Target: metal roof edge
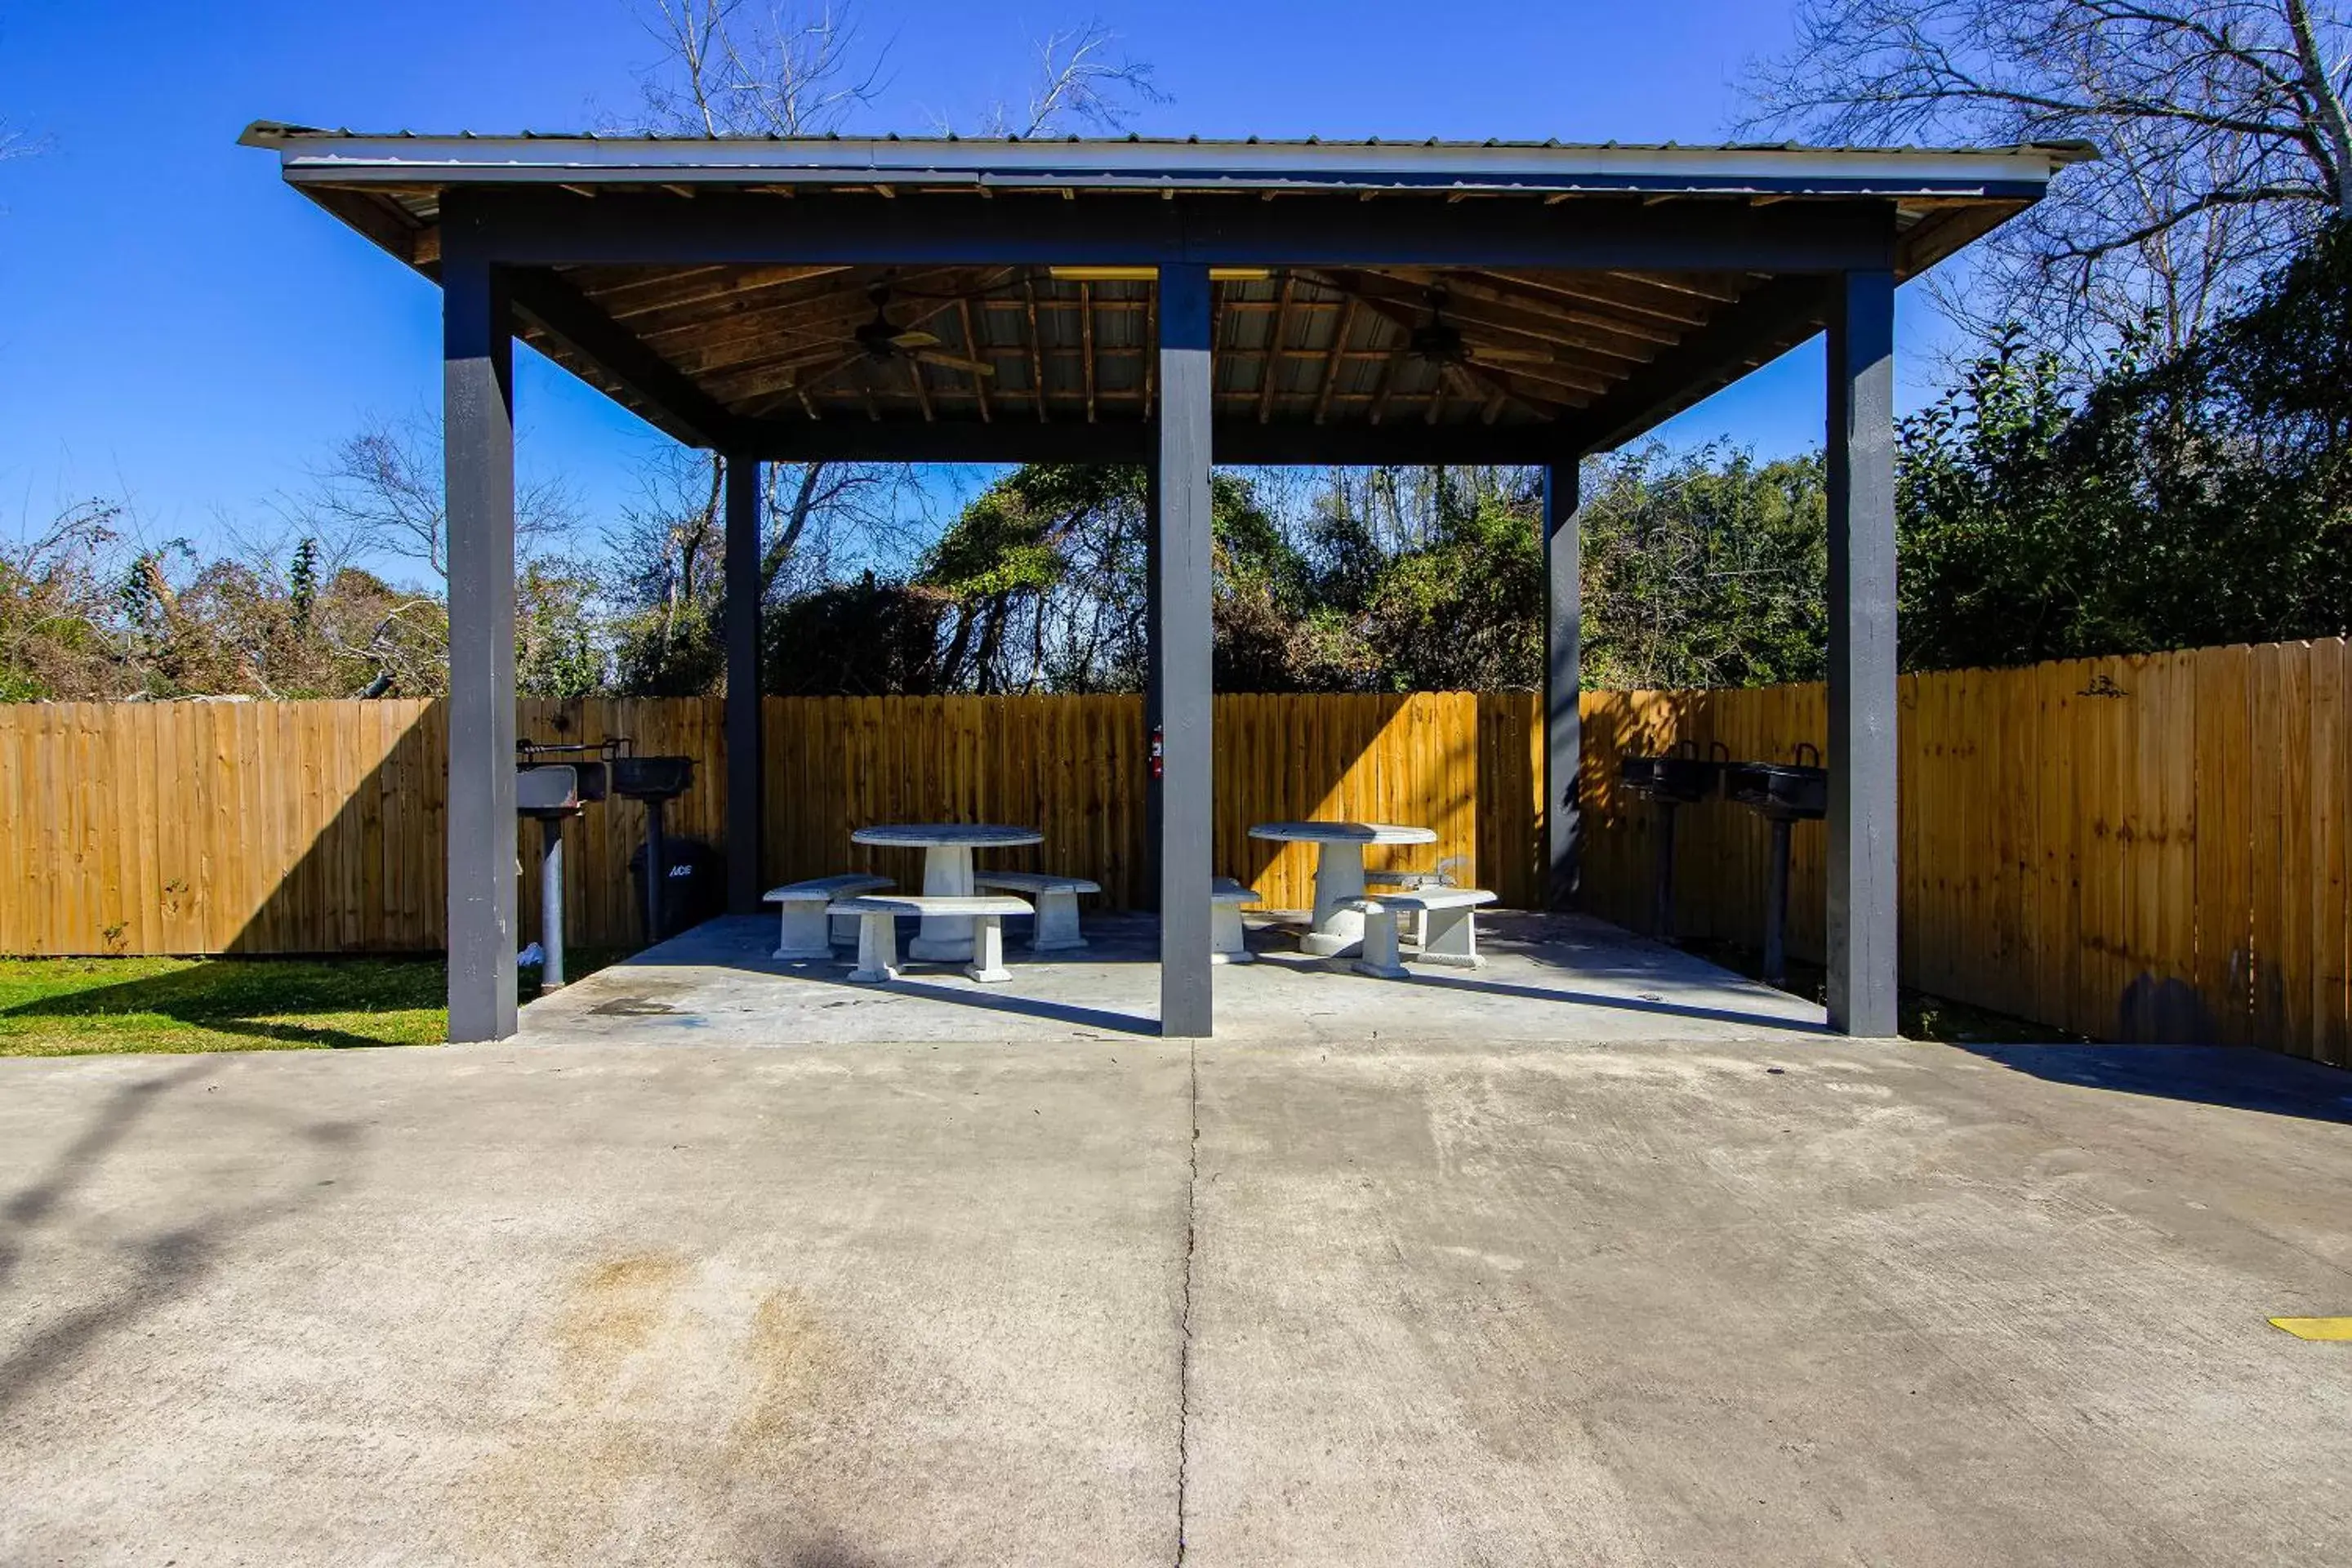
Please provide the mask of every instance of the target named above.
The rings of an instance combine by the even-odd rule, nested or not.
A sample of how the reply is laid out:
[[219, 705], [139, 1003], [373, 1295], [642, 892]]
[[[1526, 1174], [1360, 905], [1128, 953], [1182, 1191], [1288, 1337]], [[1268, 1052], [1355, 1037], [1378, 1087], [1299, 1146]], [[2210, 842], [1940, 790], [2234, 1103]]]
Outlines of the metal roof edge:
[[[716, 166], [758, 168], [772, 158], [789, 166], [866, 166], [921, 157], [925, 149], [950, 149], [953, 162], [990, 160], [992, 151], [1019, 161], [1095, 152], [1124, 161], [1150, 149], [1186, 149], [1188, 158], [1227, 149], [1248, 158], [1293, 153], [1324, 163], [1368, 153], [1384, 159], [1435, 153], [1502, 154], [1559, 162], [1584, 155], [1661, 155], [1682, 161], [1710, 157], [2044, 160], [2051, 171], [2101, 157], [2096, 144], [2081, 139], [2032, 142], [2000, 146], [1833, 145], [1792, 142], [1659, 142], [1399, 139], [1145, 137], [973, 137], [955, 135], [786, 136], [520, 132], [508, 133], [389, 132], [365, 132], [257, 119], [237, 139], [240, 145], [274, 149], [294, 159], [301, 143], [394, 143], [411, 148], [437, 144], [463, 146], [476, 158], [501, 145], [530, 149], [541, 158], [567, 144], [597, 150], [593, 162], [609, 166], [627, 149], [644, 149], [652, 163], [671, 167], [700, 152]], [[786, 151], [824, 154], [793, 159]]]

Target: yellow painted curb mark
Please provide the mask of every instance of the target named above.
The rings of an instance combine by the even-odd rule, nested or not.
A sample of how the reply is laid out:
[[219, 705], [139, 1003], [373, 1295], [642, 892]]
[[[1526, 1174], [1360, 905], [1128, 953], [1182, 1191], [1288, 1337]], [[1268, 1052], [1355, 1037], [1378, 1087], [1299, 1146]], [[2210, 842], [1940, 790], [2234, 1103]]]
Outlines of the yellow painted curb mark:
[[2352, 1316], [2332, 1317], [2276, 1317], [2267, 1320], [2273, 1326], [2301, 1339], [2309, 1341], [2352, 1342]]

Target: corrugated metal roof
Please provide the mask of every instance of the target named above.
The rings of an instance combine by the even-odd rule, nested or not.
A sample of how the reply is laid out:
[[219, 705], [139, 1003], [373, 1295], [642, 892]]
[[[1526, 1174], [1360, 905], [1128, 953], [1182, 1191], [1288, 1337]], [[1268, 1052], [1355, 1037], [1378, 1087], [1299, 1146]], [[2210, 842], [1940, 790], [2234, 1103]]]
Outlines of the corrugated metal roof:
[[1301, 138], [1157, 136], [1087, 137], [1075, 134], [1042, 137], [882, 133], [872, 135], [709, 134], [658, 132], [601, 132], [593, 131], [485, 132], [467, 131], [438, 132], [404, 129], [371, 132], [257, 120], [239, 140], [253, 146], [293, 140], [349, 141], [425, 140], [583, 142], [611, 143], [773, 143], [813, 147], [867, 143], [950, 146], [1037, 145], [1110, 148], [1127, 146], [1485, 150], [1710, 153], [1777, 153], [1958, 157], [2047, 156], [2058, 165], [2098, 157], [2096, 145], [2087, 141], [2065, 140], [1988, 146], [1911, 144], [1820, 144], [1797, 141], [1698, 142], [1565, 142], [1558, 139], [1331, 138], [1311, 135]]

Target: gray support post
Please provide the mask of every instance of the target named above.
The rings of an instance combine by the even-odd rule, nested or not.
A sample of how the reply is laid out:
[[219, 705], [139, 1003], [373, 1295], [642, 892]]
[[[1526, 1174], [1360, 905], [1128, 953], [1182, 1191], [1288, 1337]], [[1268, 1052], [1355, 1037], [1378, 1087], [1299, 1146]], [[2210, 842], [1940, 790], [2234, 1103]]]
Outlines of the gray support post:
[[1580, 501], [1579, 460], [1572, 458], [1546, 466], [1544, 482], [1544, 541], [1547, 578], [1547, 642], [1544, 773], [1547, 847], [1546, 904], [1554, 910], [1573, 908], [1579, 890], [1581, 829], [1580, 780], [1581, 753], [1580, 692]]
[[1213, 790], [1211, 433], [1212, 426], [1211, 285], [1205, 266], [1161, 266], [1159, 275], [1159, 452], [1153, 538], [1157, 552], [1156, 647], [1151, 675], [1162, 742], [1159, 849], [1162, 1035], [1179, 1037], [1207, 1037], [1213, 1029], [1211, 911]]
[[730, 912], [740, 915], [760, 913], [763, 878], [764, 760], [760, 673], [761, 629], [761, 466], [758, 459], [737, 452], [724, 458], [724, 631], [726, 663], [727, 825], [728, 902]]
[[1829, 516], [1827, 1010], [1830, 1026], [1849, 1035], [1881, 1038], [1897, 1034], [1897, 682], [1893, 352], [1895, 278], [1886, 269], [1844, 272], [1833, 284], [1828, 342], [1827, 495]]
[[[1147, 739], [1159, 733], [1161, 726], [1160, 689], [1156, 674], [1160, 662], [1160, 552], [1157, 532], [1160, 512], [1160, 466], [1156, 446], [1144, 462], [1147, 499], [1146, 560], [1146, 679], [1144, 720]], [[1146, 841], [1142, 881], [1150, 908], [1157, 908], [1160, 877], [1162, 783], [1147, 773], [1145, 810]]]
[[451, 224], [441, 266], [445, 324], [445, 473], [448, 577], [447, 988], [449, 1039], [454, 1042], [498, 1040], [517, 1033], [517, 883], [514, 500], [510, 322], [503, 282], [460, 221]]

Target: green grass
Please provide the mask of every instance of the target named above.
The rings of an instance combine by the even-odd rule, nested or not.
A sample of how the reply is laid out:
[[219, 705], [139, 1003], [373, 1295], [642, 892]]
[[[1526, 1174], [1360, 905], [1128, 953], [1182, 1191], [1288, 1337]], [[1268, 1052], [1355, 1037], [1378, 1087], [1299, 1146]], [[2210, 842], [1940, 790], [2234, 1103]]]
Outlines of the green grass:
[[[445, 964], [436, 958], [189, 959], [138, 958], [0, 959], [0, 1056], [148, 1052], [196, 1052], [436, 1044], [446, 1038]], [[577, 979], [616, 955], [572, 952], [569, 968]], [[536, 994], [536, 971], [524, 971], [524, 999]]]

